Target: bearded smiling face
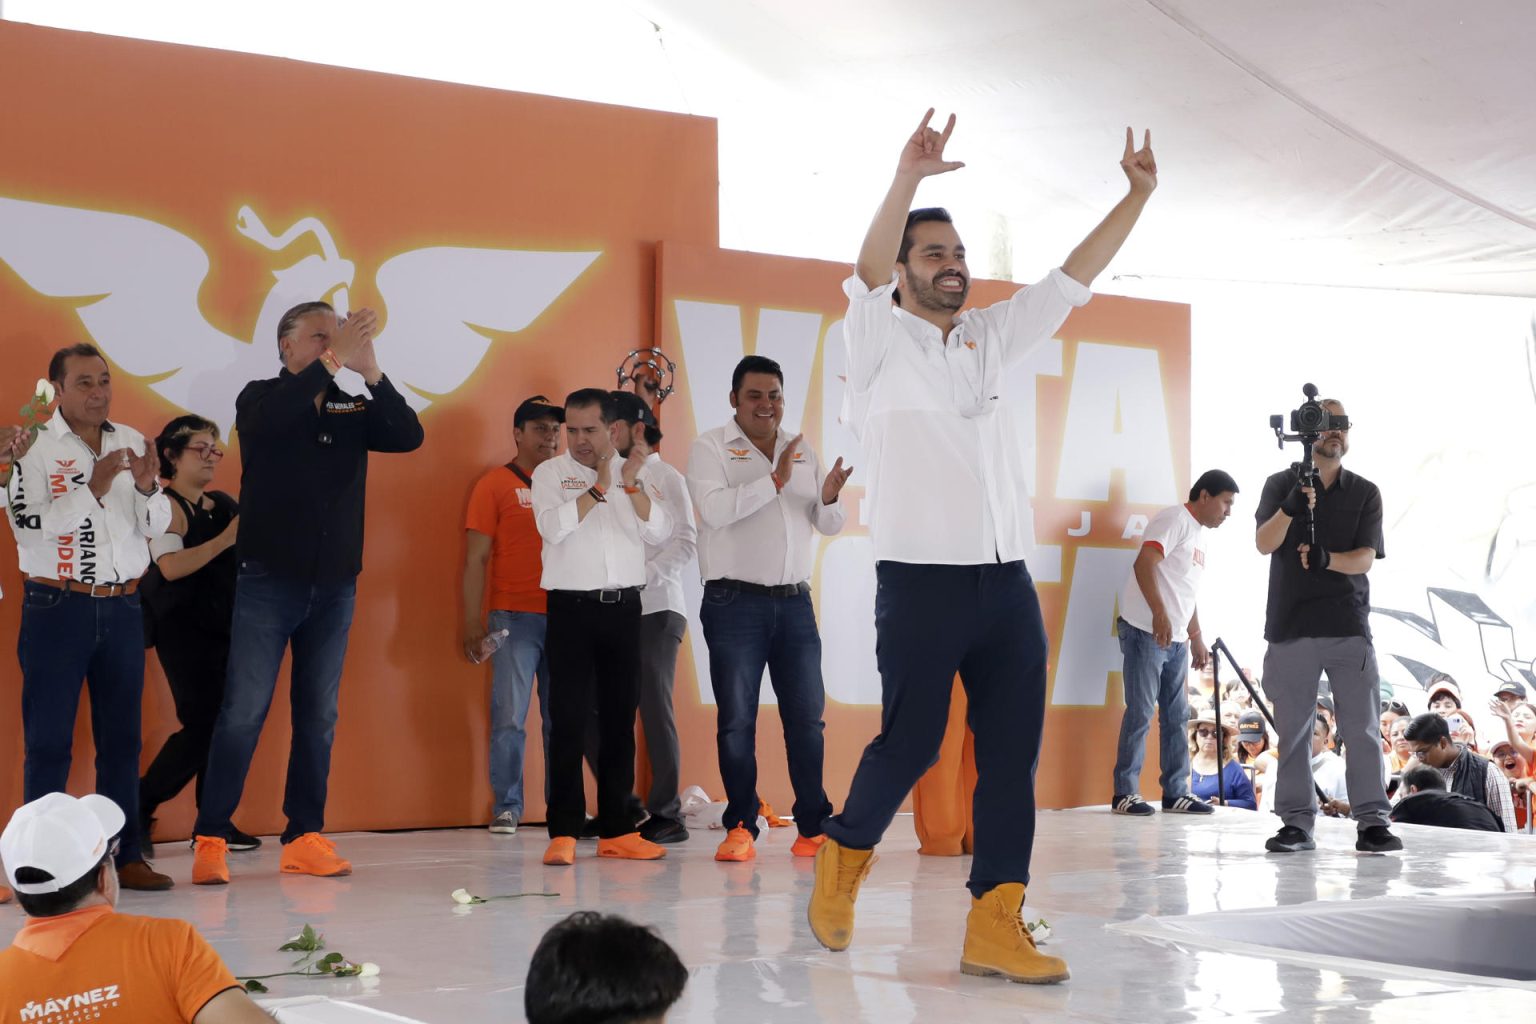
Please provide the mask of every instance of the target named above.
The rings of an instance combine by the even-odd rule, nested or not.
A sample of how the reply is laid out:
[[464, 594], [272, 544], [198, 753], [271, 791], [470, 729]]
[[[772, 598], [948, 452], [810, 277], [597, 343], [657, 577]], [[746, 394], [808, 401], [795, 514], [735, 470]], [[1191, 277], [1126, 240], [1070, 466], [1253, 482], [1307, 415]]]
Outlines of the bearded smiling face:
[[913, 225], [910, 232], [912, 243], [905, 262], [898, 264], [899, 284], [904, 302], [927, 311], [952, 314], [962, 308], [968, 295], [970, 281], [964, 246], [952, 224], [940, 221], [925, 221]]

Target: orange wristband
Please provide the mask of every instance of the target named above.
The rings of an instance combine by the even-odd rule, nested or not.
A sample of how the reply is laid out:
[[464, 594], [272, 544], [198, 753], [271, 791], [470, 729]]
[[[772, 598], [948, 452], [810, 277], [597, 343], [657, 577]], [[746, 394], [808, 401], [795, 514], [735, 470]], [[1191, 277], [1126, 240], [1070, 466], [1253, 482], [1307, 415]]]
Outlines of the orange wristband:
[[632, 495], [640, 492], [643, 489], [639, 486], [623, 485], [623, 489], [626, 494]]
[[337, 357], [332, 349], [328, 347], [320, 354], [319, 359], [333, 375], [339, 372], [342, 367], [341, 361]]

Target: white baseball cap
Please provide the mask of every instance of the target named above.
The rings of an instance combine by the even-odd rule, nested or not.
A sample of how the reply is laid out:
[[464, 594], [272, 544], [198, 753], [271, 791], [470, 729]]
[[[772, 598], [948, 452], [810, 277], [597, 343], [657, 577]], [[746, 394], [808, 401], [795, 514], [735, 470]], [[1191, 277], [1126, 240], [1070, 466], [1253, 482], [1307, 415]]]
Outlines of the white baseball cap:
[[[44, 894], [56, 892], [79, 880], [98, 866], [108, 852], [110, 839], [123, 829], [125, 817], [120, 808], [106, 796], [91, 794], [78, 799], [58, 792], [48, 794], [19, 808], [0, 835], [0, 855], [10, 885], [19, 892], [27, 894]], [[16, 871], [24, 866], [39, 869], [53, 876], [50, 881], [26, 883], [17, 881]]]

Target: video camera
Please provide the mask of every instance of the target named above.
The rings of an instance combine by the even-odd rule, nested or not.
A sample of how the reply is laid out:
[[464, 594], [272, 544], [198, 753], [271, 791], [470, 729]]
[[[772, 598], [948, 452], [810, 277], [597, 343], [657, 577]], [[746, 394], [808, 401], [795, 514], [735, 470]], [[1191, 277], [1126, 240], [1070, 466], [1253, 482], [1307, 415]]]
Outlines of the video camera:
[[[1302, 460], [1292, 466], [1298, 472], [1301, 485], [1318, 488], [1319, 480], [1313, 457], [1313, 447], [1324, 432], [1349, 430], [1349, 418], [1343, 414], [1332, 413], [1317, 399], [1318, 389], [1313, 383], [1305, 383], [1302, 388], [1306, 400], [1289, 414], [1290, 434], [1285, 431], [1286, 420], [1283, 415], [1277, 414], [1270, 416], [1270, 425], [1277, 437], [1277, 446], [1283, 450], [1286, 441], [1300, 442], [1303, 447]], [[1307, 520], [1308, 542], [1315, 547], [1315, 515], [1309, 508]]]
[[1346, 415], [1332, 413], [1317, 400], [1318, 388], [1313, 384], [1307, 383], [1302, 387], [1306, 401], [1289, 414], [1289, 427], [1293, 436], [1287, 436], [1283, 428], [1286, 420], [1279, 414], [1270, 416], [1270, 425], [1277, 435], [1278, 443], [1282, 448], [1285, 441], [1306, 441], [1310, 456], [1310, 444], [1318, 440], [1322, 433], [1335, 430], [1349, 430], [1349, 421]]

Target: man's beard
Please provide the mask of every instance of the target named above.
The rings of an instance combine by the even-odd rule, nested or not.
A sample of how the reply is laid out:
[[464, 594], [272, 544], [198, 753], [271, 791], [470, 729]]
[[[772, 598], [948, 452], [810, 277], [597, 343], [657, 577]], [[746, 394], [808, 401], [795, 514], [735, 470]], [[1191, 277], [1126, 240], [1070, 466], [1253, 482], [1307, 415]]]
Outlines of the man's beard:
[[[1320, 441], [1314, 444], [1314, 455], [1334, 459], [1342, 459], [1348, 450], [1347, 444], [1341, 441]], [[1338, 450], [1336, 454], [1332, 453], [1327, 450], [1327, 445], [1338, 444]]]
[[922, 308], [937, 312], [954, 312], [962, 307], [968, 295], [969, 279], [961, 275], [962, 287], [958, 293], [939, 289], [932, 281], [924, 282], [914, 279], [910, 281], [914, 302]]

